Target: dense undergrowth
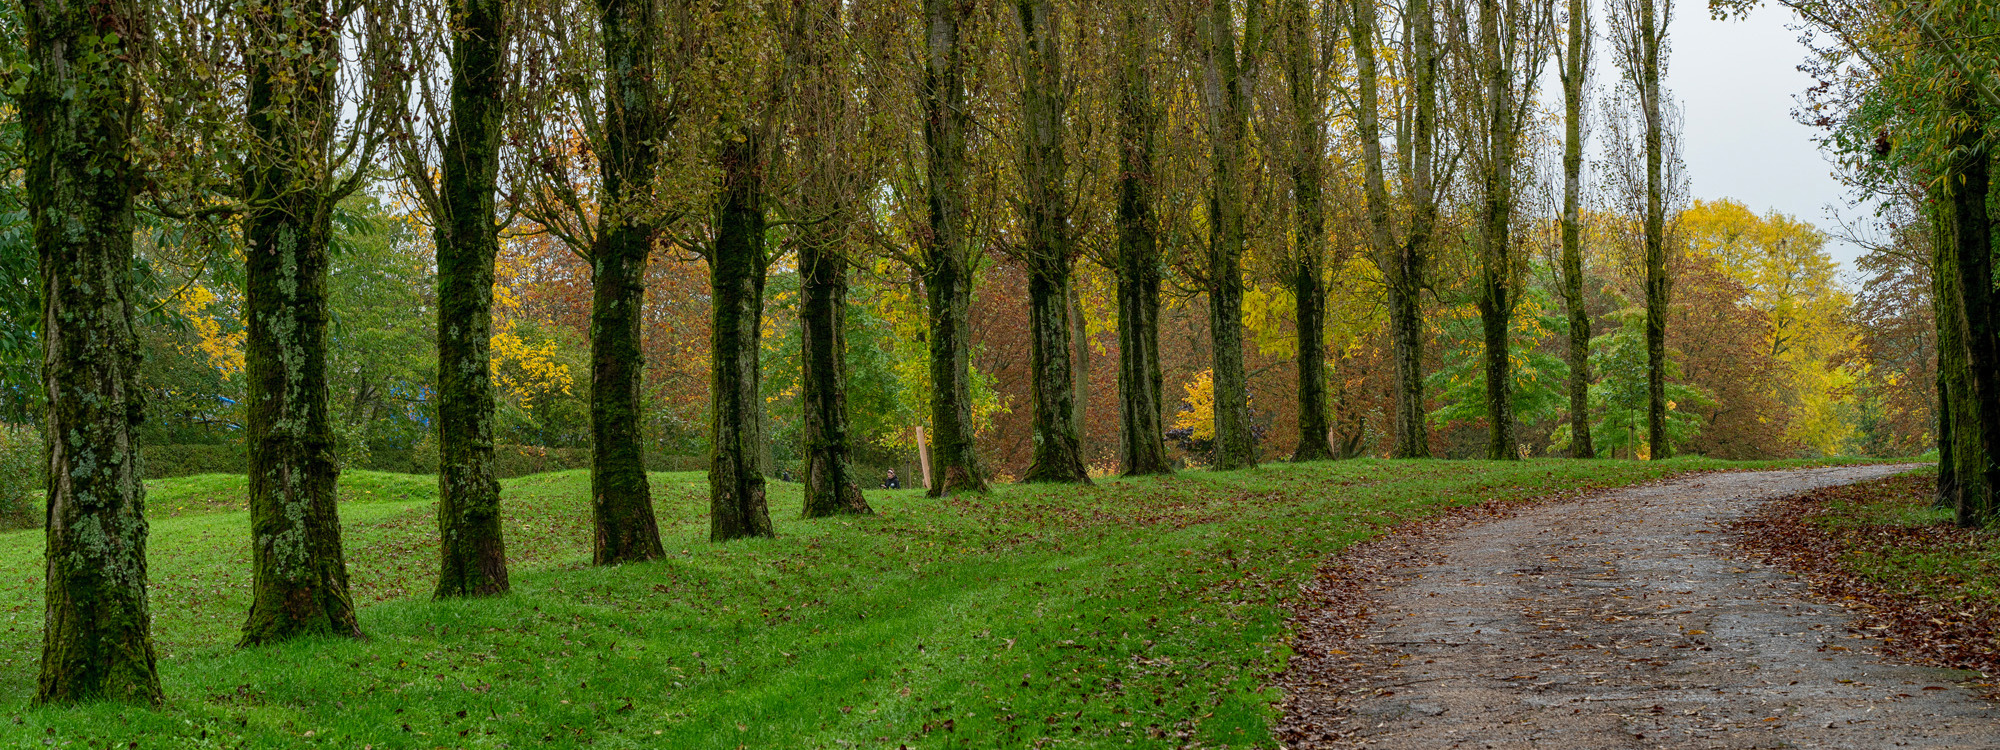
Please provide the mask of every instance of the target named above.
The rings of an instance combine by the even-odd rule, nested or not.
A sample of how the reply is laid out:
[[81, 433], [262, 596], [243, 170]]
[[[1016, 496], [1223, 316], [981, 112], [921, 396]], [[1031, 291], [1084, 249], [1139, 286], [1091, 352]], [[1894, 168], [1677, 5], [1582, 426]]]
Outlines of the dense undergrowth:
[[429, 601], [436, 562], [433, 478], [352, 471], [341, 479], [345, 541], [367, 640], [311, 640], [247, 651], [231, 646], [247, 607], [248, 543], [240, 477], [206, 476], [152, 482], [151, 594], [168, 704], [159, 711], [112, 705], [30, 709], [40, 638], [40, 531], [0, 536], [0, 746], [191, 748], [882, 747], [1269, 745], [1275, 695], [1265, 684], [1287, 657], [1284, 603], [1324, 557], [1400, 521], [1450, 506], [1640, 482], [1681, 471], [1749, 466], [1701, 460], [1472, 462], [1366, 460], [1058, 486], [1004, 485], [990, 495], [931, 501], [916, 490], [868, 492], [878, 517], [797, 520], [798, 485], [772, 483], [780, 538], [717, 545], [706, 542], [705, 481], [699, 473], [654, 474], [653, 485], [670, 556], [658, 563], [591, 569], [586, 472], [543, 473], [504, 484], [515, 593], [487, 601]]

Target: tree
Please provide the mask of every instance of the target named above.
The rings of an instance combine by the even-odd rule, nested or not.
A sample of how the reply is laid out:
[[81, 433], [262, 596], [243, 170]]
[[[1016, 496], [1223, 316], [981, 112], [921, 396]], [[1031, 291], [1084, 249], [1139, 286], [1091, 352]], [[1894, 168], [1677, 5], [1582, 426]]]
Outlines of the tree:
[[592, 495], [595, 530], [593, 561], [600, 566], [649, 560], [664, 556], [645, 471], [640, 392], [644, 367], [641, 330], [647, 264], [663, 223], [651, 199], [660, 158], [658, 140], [667, 130], [659, 89], [665, 76], [656, 47], [666, 30], [653, 0], [597, 0], [600, 42], [606, 71], [603, 80], [603, 149], [599, 155], [603, 202], [590, 255], [593, 268], [593, 295], [590, 330], [591, 352]]
[[1584, 289], [1585, 278], [1580, 207], [1588, 78], [1591, 70], [1593, 35], [1586, 0], [1569, 0], [1567, 20], [1567, 44], [1557, 49], [1559, 77], [1564, 93], [1564, 134], [1562, 163], [1564, 182], [1561, 212], [1561, 289], [1568, 322], [1566, 361], [1571, 372], [1568, 382], [1569, 422], [1573, 437], [1569, 455], [1578, 458], [1594, 458], [1596, 454], [1589, 427], [1589, 342], [1591, 338], [1591, 316], [1585, 306]]
[[154, 705], [162, 701], [147, 594], [145, 490], [135, 430], [144, 414], [136, 377], [140, 356], [134, 334], [131, 284], [136, 176], [131, 151], [140, 98], [135, 63], [144, 55], [151, 33], [143, 3], [128, 1], [29, 0], [25, 4], [28, 71], [19, 101], [25, 130], [27, 205], [39, 259], [47, 451], [46, 622], [37, 704], [109, 699]]
[[1015, 4], [1022, 35], [1018, 55], [1022, 79], [1021, 117], [1023, 196], [1021, 200], [1024, 241], [1018, 253], [1028, 270], [1028, 307], [1031, 332], [1030, 367], [1033, 420], [1033, 459], [1023, 479], [1029, 482], [1088, 483], [1076, 410], [1076, 363], [1072, 349], [1071, 278], [1076, 252], [1069, 216], [1071, 197], [1065, 183], [1069, 176], [1064, 143], [1067, 100], [1063, 75], [1060, 20], [1053, 0], [1021, 0]]
[[1663, 136], [1666, 112], [1662, 102], [1661, 81], [1664, 75], [1664, 55], [1672, 5], [1671, 0], [1617, 0], [1613, 7], [1617, 33], [1614, 38], [1620, 66], [1637, 93], [1637, 106], [1644, 126], [1643, 147], [1645, 162], [1644, 224], [1644, 253], [1648, 371], [1648, 434], [1654, 460], [1672, 457], [1671, 444], [1668, 438], [1666, 376], [1666, 322], [1669, 300], [1668, 253], [1666, 229], [1667, 178], [1665, 174], [1666, 145]]
[[1430, 249], [1436, 227], [1439, 192], [1436, 182], [1437, 79], [1439, 63], [1434, 15], [1429, 0], [1408, 0], [1403, 15], [1407, 48], [1401, 57], [1410, 85], [1406, 106], [1397, 108], [1407, 119], [1398, 123], [1397, 133], [1409, 133], [1408, 144], [1399, 136], [1398, 148], [1407, 149], [1405, 191], [1410, 208], [1408, 225], [1399, 239], [1392, 228], [1397, 207], [1392, 200], [1385, 173], [1380, 118], [1382, 77], [1375, 55], [1380, 33], [1374, 3], [1356, 3], [1350, 16], [1357, 75], [1356, 132], [1361, 142], [1369, 242], [1385, 286], [1393, 352], [1395, 393], [1393, 458], [1429, 457], [1423, 367], [1425, 331], [1420, 293], [1425, 288]]
[[919, 242], [921, 276], [927, 300], [931, 420], [931, 473], [928, 493], [935, 498], [962, 491], [985, 492], [988, 486], [974, 449], [970, 360], [971, 333], [969, 319], [974, 272], [970, 223], [968, 139], [972, 128], [965, 87], [967, 64], [964, 39], [969, 8], [957, 0], [924, 0], [924, 74], [919, 93], [924, 109], [925, 183], [928, 225]]
[[433, 191], [424, 160], [410, 143], [403, 150], [406, 173], [435, 225], [438, 274], [438, 370], [439, 520], [442, 562], [436, 597], [499, 595], [509, 588], [500, 506], [500, 487], [494, 472], [495, 400], [493, 381], [493, 293], [498, 242], [495, 210], [505, 86], [508, 72], [508, 10], [506, 0], [446, 0], [443, 18], [427, 19], [444, 26], [450, 38], [451, 75], [449, 129], [441, 140], [441, 188]]
[[1297, 353], [1298, 444], [1291, 459], [1296, 462], [1331, 459], [1335, 456], [1330, 441], [1325, 341], [1327, 294], [1323, 278], [1326, 265], [1341, 266], [1343, 258], [1328, 264], [1324, 181], [1326, 141], [1325, 105], [1320, 88], [1327, 65], [1318, 56], [1314, 30], [1337, 31], [1330, 19], [1314, 19], [1306, 0], [1285, 0], [1281, 8], [1282, 49], [1290, 118], [1288, 171], [1291, 181], [1295, 229], [1288, 276], [1282, 282], [1293, 294], [1298, 342]]
[[1158, 199], [1156, 145], [1164, 113], [1153, 84], [1155, 24], [1141, 1], [1133, 0], [1118, 5], [1117, 130], [1119, 165], [1117, 187], [1115, 276], [1117, 284], [1121, 439], [1121, 465], [1126, 476], [1172, 473], [1165, 449], [1163, 417], [1164, 403], [1159, 328], [1163, 260], [1160, 225], [1155, 206]]
[[349, 589], [334, 491], [338, 470], [328, 402], [327, 353], [329, 247], [334, 207], [366, 181], [387, 98], [373, 88], [385, 79], [368, 67], [352, 71], [361, 90], [374, 94], [354, 103], [360, 116], [336, 144], [347, 102], [338, 97], [344, 36], [360, 35], [365, 61], [379, 63], [385, 40], [367, 36], [358, 7], [319, 0], [256, 0], [244, 8], [248, 142], [245, 152], [242, 231], [247, 259], [245, 368], [248, 387], [249, 499], [255, 573], [251, 608], [241, 643], [253, 646], [310, 634], [360, 636]]
[[1480, 172], [1477, 243], [1480, 277], [1475, 299], [1483, 326], [1488, 438], [1486, 457], [1493, 460], [1520, 459], [1515, 440], [1514, 376], [1509, 338], [1515, 308], [1521, 295], [1523, 274], [1513, 240], [1519, 152], [1539, 74], [1549, 50], [1547, 6], [1534, 0], [1478, 0], [1476, 13], [1461, 5], [1457, 16], [1477, 16], [1477, 40], [1468, 38], [1462, 26], [1454, 25], [1456, 44], [1473, 65], [1457, 97], [1466, 108], [1466, 124], [1473, 146], [1469, 151]]
[[1208, 132], [1212, 173], [1208, 206], [1208, 247], [1204, 281], [1208, 299], [1216, 427], [1214, 469], [1223, 470], [1255, 467], [1255, 439], [1250, 421], [1248, 383], [1244, 365], [1242, 257], [1246, 240], [1245, 192], [1249, 189], [1248, 123], [1252, 108], [1251, 94], [1264, 41], [1262, 0], [1248, 0], [1239, 38], [1232, 0], [1210, 0], [1206, 7], [1195, 9], [1195, 37], [1204, 71], [1200, 89]]
[[798, 5], [802, 55], [799, 80], [793, 95], [798, 114], [793, 120], [801, 165], [800, 212], [811, 221], [800, 228], [797, 240], [800, 281], [801, 406], [805, 460], [804, 481], [804, 517], [814, 518], [847, 513], [873, 513], [857, 484], [852, 464], [853, 435], [848, 406], [848, 279], [851, 262], [845, 248], [854, 230], [860, 167], [844, 146], [857, 136], [857, 113], [848, 96], [853, 77], [841, 58], [850, 48], [839, 0], [816, 0]]

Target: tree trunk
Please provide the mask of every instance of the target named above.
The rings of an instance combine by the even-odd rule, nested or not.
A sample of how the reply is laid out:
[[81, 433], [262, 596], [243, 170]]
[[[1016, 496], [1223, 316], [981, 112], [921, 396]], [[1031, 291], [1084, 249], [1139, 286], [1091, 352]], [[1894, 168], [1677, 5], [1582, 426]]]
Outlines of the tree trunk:
[[1075, 252], [1068, 224], [1067, 165], [1063, 149], [1065, 102], [1055, 8], [1052, 0], [1020, 0], [1016, 7], [1022, 33], [1019, 61], [1022, 73], [1023, 199], [1024, 246], [1020, 252], [1028, 271], [1032, 432], [1032, 459], [1023, 479], [1028, 482], [1061, 482], [1088, 483], [1075, 411], [1074, 361], [1069, 309]]
[[27, 200], [40, 266], [42, 373], [46, 405], [45, 630], [36, 704], [58, 704], [106, 699], [156, 705], [163, 700], [151, 631], [147, 587], [145, 492], [137, 432], [145, 413], [138, 376], [141, 355], [132, 320], [131, 279], [136, 173], [129, 154], [139, 92], [125, 44], [103, 39], [103, 29], [119, 30], [128, 39], [144, 39], [150, 32], [142, 4], [131, 0], [29, 0], [24, 5], [29, 71], [20, 104], [24, 129]]
[[1590, 382], [1589, 352], [1592, 324], [1584, 296], [1584, 272], [1580, 212], [1583, 158], [1585, 87], [1591, 64], [1588, 4], [1583, 0], [1569, 0], [1568, 43], [1560, 74], [1565, 100], [1563, 161], [1564, 187], [1561, 221], [1561, 255], [1562, 291], [1568, 322], [1567, 363], [1571, 373], [1566, 386], [1570, 404], [1571, 456], [1575, 458], [1596, 458], [1592, 437], [1588, 390]]
[[1648, 448], [1651, 461], [1672, 458], [1673, 450], [1667, 430], [1667, 410], [1665, 390], [1666, 350], [1666, 318], [1669, 302], [1663, 172], [1663, 134], [1660, 60], [1664, 39], [1657, 29], [1657, 3], [1668, 0], [1640, 0], [1641, 103], [1645, 122], [1644, 145], [1646, 156], [1646, 213], [1644, 221], [1644, 251], [1646, 308], [1645, 331], [1648, 365], [1647, 380], [1648, 402]]
[[442, 561], [436, 597], [497, 595], [509, 589], [498, 481], [494, 469], [494, 394], [491, 376], [492, 297], [498, 244], [494, 220], [504, 83], [506, 14], [503, 0], [454, 0], [449, 17], [453, 20], [451, 128], [443, 146], [443, 215], [438, 222], [437, 253], [439, 297], [438, 350], [439, 529]]
[[1395, 389], [1394, 444], [1391, 455], [1396, 458], [1421, 458], [1430, 456], [1422, 366], [1424, 334], [1420, 294], [1424, 283], [1425, 261], [1435, 210], [1431, 189], [1432, 137], [1436, 114], [1436, 65], [1433, 23], [1428, 0], [1410, 0], [1406, 14], [1410, 27], [1410, 71], [1415, 101], [1412, 108], [1410, 158], [1414, 209], [1407, 238], [1397, 242], [1391, 230], [1392, 212], [1396, 211], [1386, 185], [1379, 118], [1379, 74], [1374, 45], [1377, 35], [1377, 12], [1373, 4], [1359, 3], [1353, 7], [1351, 41], [1354, 49], [1358, 82], [1357, 131], [1362, 144], [1369, 237], [1376, 263], [1383, 275], [1390, 321]]
[[1983, 493], [1983, 450], [1978, 443], [1976, 401], [1969, 397], [1971, 389], [1965, 342], [1965, 321], [1961, 312], [1955, 231], [1950, 197], [1939, 182], [1932, 185], [1928, 209], [1932, 232], [1931, 278], [1937, 360], [1937, 400], [1939, 472], [1935, 506], [1955, 510], [1960, 507], [1962, 494], [1968, 492], [1976, 497]]
[[1241, 264], [1246, 232], [1244, 192], [1247, 188], [1246, 148], [1250, 81], [1261, 33], [1261, 1], [1248, 1], [1241, 45], [1244, 55], [1239, 59], [1232, 0], [1212, 0], [1208, 10], [1198, 13], [1205, 75], [1204, 90], [1211, 142], [1212, 190], [1209, 201], [1209, 240], [1207, 274], [1212, 351], [1212, 373], [1215, 434], [1213, 467], [1218, 470], [1250, 468], [1257, 464], [1244, 359], [1242, 314], [1243, 288]]
[[1513, 42], [1503, 43], [1502, 35], [1515, 36], [1511, 23], [1502, 21], [1502, 4], [1496, 0], [1481, 0], [1479, 18], [1487, 123], [1481, 226], [1479, 232], [1481, 283], [1477, 304], [1483, 329], [1489, 460], [1519, 460], [1516, 444], [1510, 341], [1512, 315], [1517, 301], [1515, 259], [1510, 240], [1513, 203], [1513, 173], [1516, 154], [1512, 70], [1509, 48]]
[[[1955, 428], [1977, 427], [1979, 455], [1966, 450], [1959, 457], [1960, 498], [1956, 520], [1960, 526], [1971, 528], [1985, 526], [1995, 518], [1994, 489], [2000, 487], [2000, 466], [1993, 459], [2000, 454], [2000, 340], [1996, 340], [1996, 306], [1993, 298], [1991, 220], [1988, 214], [1989, 159], [1980, 127], [1968, 127], [1954, 136], [1943, 182], [1950, 195], [1959, 299], [1970, 396], [1975, 405], [1966, 421], [1955, 421]], [[1972, 122], [1985, 122], [1969, 91], [1953, 104], [1971, 115]], [[1983, 486], [1973, 487], [1969, 481], [1974, 466]]]
[[839, 56], [845, 48], [835, 42], [845, 36], [840, 17], [841, 0], [820, 0], [799, 5], [806, 29], [801, 77], [796, 93], [800, 115], [794, 122], [805, 175], [799, 200], [803, 214], [816, 220], [800, 228], [798, 264], [801, 279], [800, 306], [802, 376], [801, 405], [805, 454], [803, 515], [807, 518], [872, 513], [854, 476], [848, 404], [845, 330], [849, 263], [843, 252], [852, 221], [845, 188], [855, 167], [844, 156], [843, 129], [854, 117], [847, 104], [849, 82]]
[[969, 315], [973, 277], [971, 242], [966, 226], [969, 217], [967, 140], [971, 126], [963, 82], [965, 62], [960, 28], [968, 7], [956, 0], [926, 0], [926, 72], [923, 86], [929, 231], [923, 242], [923, 278], [928, 305], [933, 459], [928, 494], [936, 498], [963, 491], [984, 493], [988, 488], [973, 447], [974, 427], [971, 411], [970, 332]]
[[[335, 102], [334, 23], [323, 3], [316, 0], [286, 0], [266, 6], [250, 25], [248, 115], [252, 151], [246, 158], [246, 213], [242, 223], [247, 261], [245, 370], [248, 387], [249, 498], [254, 572], [252, 603], [241, 644], [249, 646], [314, 634], [361, 636], [349, 590], [335, 496], [337, 474], [326, 371], [327, 289], [333, 196], [325, 182], [325, 153], [340, 111]], [[313, 52], [288, 55], [295, 46]]]
[[758, 459], [763, 444], [759, 361], [762, 323], [761, 313], [765, 274], [765, 218], [761, 136], [750, 127], [724, 141], [721, 154], [722, 202], [714, 246], [710, 259], [712, 301], [710, 470], [711, 541], [775, 536], [766, 501], [765, 482]]
[[1163, 385], [1158, 327], [1162, 262], [1156, 202], [1155, 145], [1162, 114], [1151, 85], [1149, 45], [1152, 39], [1145, 9], [1135, 2], [1121, 8], [1118, 127], [1120, 159], [1116, 221], [1118, 249], [1116, 274], [1118, 302], [1119, 372], [1121, 427], [1121, 468], [1125, 476], [1173, 473], [1164, 443]]
[[1291, 173], [1296, 229], [1288, 285], [1294, 294], [1297, 348], [1298, 443], [1291, 458], [1295, 462], [1333, 459], [1329, 429], [1325, 342], [1325, 286], [1322, 280], [1322, 267], [1326, 252], [1326, 223], [1323, 196], [1325, 136], [1324, 110], [1318, 85], [1320, 69], [1312, 40], [1314, 26], [1306, 0], [1286, 0], [1285, 52], [1292, 125]]
[[1082, 292], [1079, 281], [1072, 276], [1067, 303], [1068, 323], [1073, 353], [1073, 362], [1071, 423], [1077, 427], [1078, 452], [1087, 468], [1090, 454], [1087, 431], [1091, 364], [1090, 340], [1088, 324], [1082, 304]]
[[591, 410], [593, 446], [591, 482], [595, 531], [593, 560], [599, 566], [649, 560], [664, 556], [644, 465], [641, 390], [644, 368], [641, 326], [647, 262], [657, 232], [648, 202], [657, 165], [656, 141], [661, 135], [655, 39], [663, 33], [655, 5], [647, 0], [598, 0], [601, 42], [607, 67], [605, 78], [605, 152], [599, 157], [605, 202], [592, 252], [594, 280], [591, 332], [592, 375]]

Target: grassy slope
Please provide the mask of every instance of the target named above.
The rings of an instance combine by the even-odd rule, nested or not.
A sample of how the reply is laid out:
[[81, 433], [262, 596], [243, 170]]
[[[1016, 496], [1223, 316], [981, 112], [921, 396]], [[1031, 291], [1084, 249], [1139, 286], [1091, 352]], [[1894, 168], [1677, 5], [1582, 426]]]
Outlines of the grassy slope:
[[798, 485], [772, 484], [780, 538], [713, 546], [705, 541], [705, 482], [698, 473], [653, 476], [668, 560], [620, 568], [588, 568], [587, 474], [571, 472], [525, 477], [505, 484], [515, 594], [491, 601], [433, 603], [427, 597], [435, 566], [432, 478], [356, 472], [343, 476], [345, 538], [367, 641], [311, 641], [244, 652], [230, 647], [246, 606], [248, 541], [239, 478], [207, 476], [154, 483], [151, 552], [154, 614], [170, 705], [158, 712], [109, 705], [29, 710], [40, 642], [40, 532], [0, 534], [0, 717], [0, 743], [161, 747], [763, 747], [1065, 745], [1266, 744], [1274, 696], [1260, 686], [1286, 656], [1283, 601], [1322, 558], [1397, 521], [1446, 505], [1637, 481], [1724, 463], [1681, 459], [1668, 462], [1350, 462], [1102, 482], [1088, 489], [1006, 485], [991, 496], [934, 502], [914, 490], [869, 492], [878, 518], [797, 521]]

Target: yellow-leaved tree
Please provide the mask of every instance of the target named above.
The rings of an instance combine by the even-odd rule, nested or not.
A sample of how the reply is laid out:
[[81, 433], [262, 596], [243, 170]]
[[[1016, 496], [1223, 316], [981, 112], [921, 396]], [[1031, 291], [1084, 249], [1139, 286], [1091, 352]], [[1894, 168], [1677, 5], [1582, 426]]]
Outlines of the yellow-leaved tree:
[[1843, 314], [1852, 304], [1852, 293], [1840, 282], [1834, 261], [1825, 250], [1826, 235], [1811, 224], [1776, 211], [1759, 216], [1734, 199], [1695, 202], [1680, 218], [1690, 252], [1709, 255], [1747, 291], [1747, 305], [1766, 314], [1771, 327], [1766, 342], [1770, 356], [1783, 364], [1785, 372], [1774, 395], [1790, 415], [1785, 436], [1809, 454], [1832, 455], [1850, 452], [1856, 438], [1852, 389], [1857, 375], [1839, 364], [1842, 352], [1853, 345], [1854, 333]]

